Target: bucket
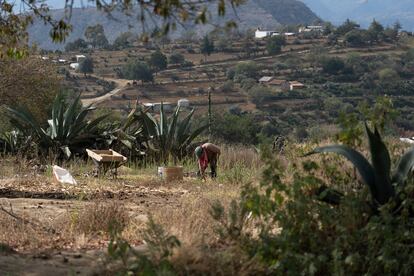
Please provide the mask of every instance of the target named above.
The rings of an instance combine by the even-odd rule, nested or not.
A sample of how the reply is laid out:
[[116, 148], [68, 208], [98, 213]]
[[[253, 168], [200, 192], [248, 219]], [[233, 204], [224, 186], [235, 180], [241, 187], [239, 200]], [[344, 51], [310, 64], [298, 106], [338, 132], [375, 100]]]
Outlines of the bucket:
[[171, 167], [158, 167], [158, 175], [166, 181], [166, 182], [177, 181], [183, 180], [183, 175], [184, 175], [182, 166], [175, 166]]

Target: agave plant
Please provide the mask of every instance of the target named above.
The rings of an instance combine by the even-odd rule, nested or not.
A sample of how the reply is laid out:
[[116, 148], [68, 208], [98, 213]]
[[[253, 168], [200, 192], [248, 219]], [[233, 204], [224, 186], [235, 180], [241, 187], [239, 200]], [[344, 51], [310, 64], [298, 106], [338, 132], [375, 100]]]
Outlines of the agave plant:
[[[71, 156], [73, 151], [81, 152], [82, 147], [91, 145], [99, 135], [97, 126], [106, 116], [102, 116], [89, 122], [86, 118], [90, 111], [96, 109], [90, 106], [82, 107], [79, 96], [67, 104], [64, 97], [61, 93], [56, 96], [52, 106], [51, 117], [47, 122], [47, 124], [43, 124], [39, 122], [30, 111], [23, 107], [15, 109], [8, 107], [7, 110], [12, 124], [27, 136], [32, 136], [35, 141], [44, 154], [48, 154], [50, 151], [59, 155], [63, 154], [68, 158]], [[44, 127], [46, 125], [49, 127]]]
[[188, 148], [194, 139], [198, 137], [204, 130], [208, 128], [208, 125], [204, 125], [192, 131], [191, 124], [194, 110], [187, 114], [184, 118], [180, 119], [180, 114], [181, 110], [178, 105], [173, 113], [168, 119], [165, 113], [163, 104], [161, 104], [159, 120], [153, 117], [150, 113], [142, 111], [141, 114], [141, 120], [143, 127], [146, 136], [151, 138], [148, 144], [151, 149], [156, 152], [161, 161], [164, 163], [168, 161], [169, 157], [173, 157], [174, 161], [179, 160], [185, 156]]
[[141, 156], [145, 154], [144, 150], [147, 150], [143, 143], [147, 143], [149, 141], [150, 137], [147, 136], [142, 123], [142, 117], [147, 111], [139, 107], [136, 103], [134, 108], [130, 112], [127, 117], [118, 124], [112, 125], [104, 131], [103, 136], [105, 140], [105, 144], [107, 147], [116, 148], [121, 151], [127, 150], [130, 157], [137, 155]]
[[10, 153], [14, 154], [25, 149], [25, 147], [29, 145], [31, 137], [24, 137], [24, 136], [21, 132], [17, 130], [15, 130], [6, 132], [0, 134], [0, 148], [3, 153]]
[[393, 173], [391, 173], [391, 162], [389, 153], [387, 148], [382, 140], [376, 126], [373, 133], [365, 123], [366, 132], [368, 136], [371, 159], [371, 163], [360, 153], [349, 147], [342, 145], [334, 145], [316, 148], [306, 156], [318, 153], [336, 153], [341, 155], [348, 159], [356, 168], [361, 176], [363, 181], [369, 188], [372, 198], [374, 206], [382, 205], [390, 201], [396, 195], [396, 191], [399, 188], [404, 186], [414, 165], [414, 149], [412, 149], [403, 155], [400, 159]]

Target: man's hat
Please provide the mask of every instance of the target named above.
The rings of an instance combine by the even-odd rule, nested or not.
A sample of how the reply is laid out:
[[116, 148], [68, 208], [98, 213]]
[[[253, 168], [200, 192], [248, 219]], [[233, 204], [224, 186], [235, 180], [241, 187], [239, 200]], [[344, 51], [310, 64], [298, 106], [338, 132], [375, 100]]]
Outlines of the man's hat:
[[195, 150], [195, 154], [197, 158], [201, 158], [202, 154], [203, 154], [203, 150], [201, 146], [198, 146]]

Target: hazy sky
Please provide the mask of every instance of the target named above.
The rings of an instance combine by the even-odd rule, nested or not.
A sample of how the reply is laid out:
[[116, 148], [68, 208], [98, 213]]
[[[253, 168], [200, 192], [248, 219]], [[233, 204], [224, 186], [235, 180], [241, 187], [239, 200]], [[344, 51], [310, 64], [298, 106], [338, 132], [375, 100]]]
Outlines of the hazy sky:
[[[45, 0], [45, 1], [49, 6], [50, 8], [55, 9], [59, 9], [64, 7], [65, 5], [65, 0]], [[93, 3], [94, 2], [89, 2], [86, 0], [74, 0], [74, 6], [77, 7], [85, 7], [89, 5], [90, 7]], [[19, 2], [21, 1], [17, 0], [15, 1], [16, 5], [19, 5], [21, 3]]]

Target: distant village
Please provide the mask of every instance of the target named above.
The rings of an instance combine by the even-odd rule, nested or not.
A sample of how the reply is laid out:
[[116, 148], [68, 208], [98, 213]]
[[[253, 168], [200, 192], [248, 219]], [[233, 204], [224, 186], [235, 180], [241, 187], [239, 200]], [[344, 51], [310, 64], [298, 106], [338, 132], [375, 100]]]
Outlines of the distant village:
[[[285, 32], [283, 33], [275, 31], [265, 30], [260, 29], [262, 28], [258, 28], [255, 32], [255, 38], [257, 39], [268, 38], [266, 37], [277, 36], [294, 37], [298, 34], [294, 32]], [[308, 33], [312, 32], [323, 33], [324, 29], [325, 28], [321, 25], [308, 25], [310, 26], [299, 27], [298, 32], [299, 33]]]

